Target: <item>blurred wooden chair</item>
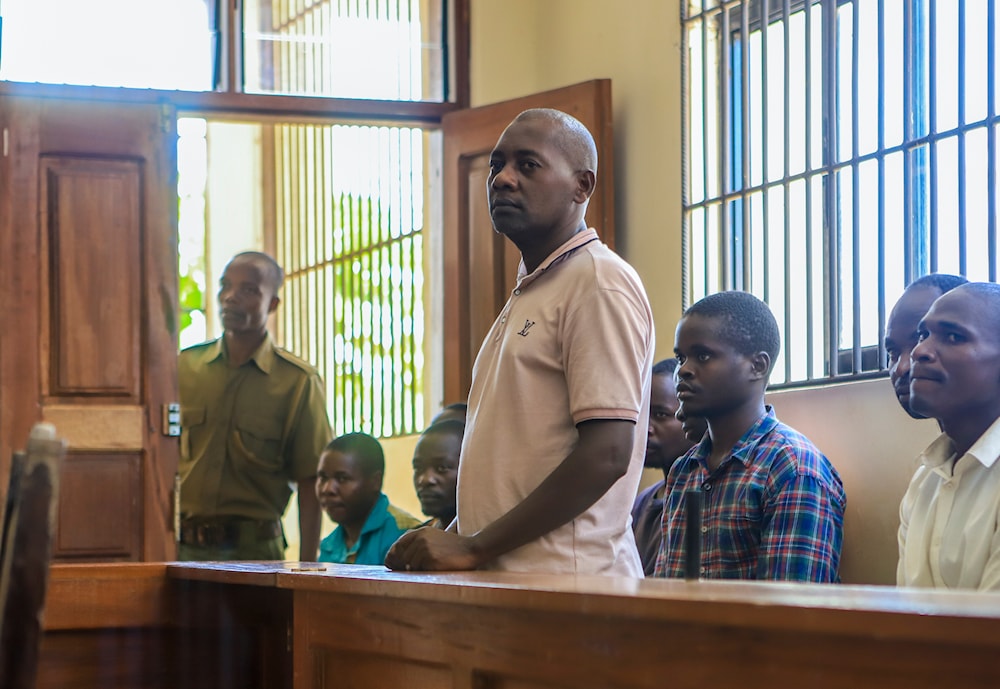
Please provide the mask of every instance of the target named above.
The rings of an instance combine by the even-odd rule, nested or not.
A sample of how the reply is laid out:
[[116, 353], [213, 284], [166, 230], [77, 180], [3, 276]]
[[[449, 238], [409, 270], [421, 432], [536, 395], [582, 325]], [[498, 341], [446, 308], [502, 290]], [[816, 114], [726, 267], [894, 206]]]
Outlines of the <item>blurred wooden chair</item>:
[[15, 452], [12, 462], [0, 546], [0, 689], [30, 689], [34, 687], [42, 628], [42, 620], [58, 501], [59, 472], [66, 448], [65, 441], [57, 438], [54, 427], [49, 424], [37, 424], [32, 430], [25, 452]]

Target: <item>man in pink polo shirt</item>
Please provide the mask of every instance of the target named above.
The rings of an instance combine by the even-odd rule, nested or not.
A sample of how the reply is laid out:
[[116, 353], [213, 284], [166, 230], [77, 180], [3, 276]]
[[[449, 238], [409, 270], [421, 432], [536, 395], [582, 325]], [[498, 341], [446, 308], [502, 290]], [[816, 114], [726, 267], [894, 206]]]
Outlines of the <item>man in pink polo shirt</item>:
[[557, 110], [535, 109], [522, 112], [504, 131], [491, 155], [487, 190], [494, 229], [514, 242], [522, 256], [515, 289], [485, 339], [475, 362], [458, 477], [458, 515], [453, 530], [420, 529], [400, 537], [385, 560], [391, 569], [422, 570], [491, 569], [513, 571], [643, 576], [630, 524], [630, 511], [643, 465], [654, 338], [652, 318], [644, 288], [634, 270], [600, 241], [595, 230], [588, 228], [583, 217], [596, 181], [597, 151], [591, 134], [577, 119]]

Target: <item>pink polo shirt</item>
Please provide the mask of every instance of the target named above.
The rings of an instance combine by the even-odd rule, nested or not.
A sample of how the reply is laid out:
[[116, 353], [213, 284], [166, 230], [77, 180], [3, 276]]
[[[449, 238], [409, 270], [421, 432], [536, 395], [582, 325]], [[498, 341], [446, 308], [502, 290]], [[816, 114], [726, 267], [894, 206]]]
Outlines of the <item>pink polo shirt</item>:
[[633, 269], [599, 240], [595, 230], [589, 229], [572, 237], [528, 276], [522, 261], [515, 289], [485, 339], [475, 362], [458, 479], [458, 527], [461, 534], [475, 534], [522, 502], [574, 449], [578, 440], [576, 424], [590, 419], [621, 419], [635, 422], [631, 462], [626, 474], [580, 516], [539, 539], [497, 558], [488, 568], [511, 571], [643, 576], [630, 524], [630, 513], [642, 469], [647, 429], [650, 380], [654, 343], [652, 315], [642, 283]]

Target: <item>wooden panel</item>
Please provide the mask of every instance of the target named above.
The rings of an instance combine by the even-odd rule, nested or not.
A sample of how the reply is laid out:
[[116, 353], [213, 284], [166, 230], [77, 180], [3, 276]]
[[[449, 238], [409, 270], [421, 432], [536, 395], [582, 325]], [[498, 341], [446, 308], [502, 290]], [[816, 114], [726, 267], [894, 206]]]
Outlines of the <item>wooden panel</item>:
[[98, 395], [139, 399], [140, 363], [139, 331], [134, 327], [140, 320], [139, 268], [141, 260], [140, 193], [142, 184], [138, 162], [130, 160], [43, 157], [41, 161], [42, 234], [50, 287], [48, 345], [51, 356], [50, 367], [43, 381], [43, 393], [53, 396]]
[[164, 564], [56, 565], [52, 571], [37, 688], [105, 689], [111, 686], [132, 689], [283, 689], [291, 686], [291, 664], [288, 643], [290, 592], [237, 585], [224, 587], [193, 582], [167, 580]]
[[[502, 253], [495, 249], [474, 251], [473, 243], [494, 236], [487, 205], [485, 180], [488, 173], [488, 156], [505, 127], [523, 110], [536, 107], [556, 108], [573, 115], [589, 128], [595, 139], [599, 157], [597, 182], [587, 210], [586, 220], [611, 248], [615, 247], [612, 119], [611, 114], [611, 82], [605, 78], [526, 97], [448, 114], [442, 120], [444, 139], [443, 187], [445, 191], [444, 206], [444, 402], [466, 400], [470, 386], [472, 364], [486, 331], [503, 305], [513, 285], [519, 252], [509, 241], [499, 239], [505, 246]], [[500, 290], [494, 281], [485, 277], [505, 269], [507, 274]]]
[[49, 631], [121, 627], [126, 628], [146, 627], [164, 624], [171, 606], [164, 564], [120, 563], [113, 566], [102, 564], [56, 564], [51, 566], [44, 628]]
[[137, 498], [141, 493], [141, 453], [98, 454], [71, 452], [65, 463], [62, 478], [60, 513], [53, 557], [62, 560], [141, 560], [141, 536], [140, 503]]
[[[6, 469], [11, 450], [22, 445], [32, 424], [43, 417], [65, 426], [73, 448], [97, 451], [133, 450], [141, 460], [138, 488], [130, 481], [128, 495], [108, 495], [109, 510], [127, 502], [128, 509], [119, 513], [119, 519], [133, 518], [141, 538], [128, 540], [129, 555], [151, 560], [173, 559], [175, 552], [172, 524], [173, 490], [179, 441], [163, 434], [161, 406], [177, 400], [177, 221], [175, 116], [171, 106], [162, 103], [92, 102], [50, 96], [87, 95], [88, 89], [55, 89], [38, 99], [5, 95], [0, 100], [0, 124], [9, 134], [9, 155], [0, 159], [0, 302], [5, 304], [4, 320], [17, 328], [0, 328], [0, 470]], [[82, 531], [92, 522], [91, 514], [72, 512], [72, 505], [61, 504], [61, 519]], [[90, 484], [87, 489], [99, 495], [104, 487]]]
[[54, 424], [73, 450], [143, 450], [145, 435], [143, 424], [146, 412], [142, 407], [132, 406], [69, 405], [46, 405], [42, 410], [43, 420]]
[[317, 671], [315, 689], [341, 689], [347, 687], [405, 687], [409, 689], [438, 689], [452, 685], [452, 671], [447, 667], [364, 653], [326, 652], [316, 653]]
[[[9, 155], [0, 157], [0, 301], [3, 311], [0, 329], [0, 408], [0, 476], [8, 476], [12, 452], [23, 447], [33, 424], [40, 419], [38, 399], [40, 368], [39, 354], [40, 343], [38, 241], [38, 182], [35, 169], [38, 140], [37, 107], [22, 106], [14, 99], [0, 98], [0, 126], [8, 132]], [[5, 479], [0, 485], [5, 489]]]
[[[986, 645], [958, 644], [944, 648], [939, 640], [906, 641], [882, 637], [876, 632], [854, 636], [814, 629], [809, 633], [786, 629], [584, 613], [566, 613], [487, 606], [479, 607], [415, 600], [308, 593], [296, 601], [296, 666], [301, 668], [310, 654], [327, 653], [335, 647], [349, 656], [374, 652], [409, 663], [443, 663], [456, 668], [473, 667], [477, 686], [598, 689], [610, 687], [662, 688], [668, 677], [670, 687], [739, 686], [754, 689], [799, 686], [821, 689], [839, 689], [845, 686], [902, 689], [948, 686], [993, 688], [1000, 679], [1000, 668], [983, 661], [991, 654]], [[384, 687], [375, 676], [359, 675], [351, 686], [360, 689]], [[299, 635], [300, 615], [309, 617], [306, 633]], [[303, 685], [311, 687], [328, 686], [317, 682]], [[297, 647], [305, 639], [308, 649]]]

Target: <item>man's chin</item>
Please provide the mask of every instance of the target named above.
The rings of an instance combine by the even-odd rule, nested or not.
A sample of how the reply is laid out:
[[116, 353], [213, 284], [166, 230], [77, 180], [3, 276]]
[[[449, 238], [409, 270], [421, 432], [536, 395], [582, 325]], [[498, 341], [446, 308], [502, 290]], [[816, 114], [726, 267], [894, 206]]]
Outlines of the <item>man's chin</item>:
[[897, 400], [902, 408], [911, 418], [919, 420], [928, 418], [927, 417], [913, 410], [910, 403], [910, 395], [897, 395]]
[[930, 406], [926, 400], [915, 399], [912, 395], [909, 398], [908, 403], [904, 406], [911, 418], [919, 420], [934, 418], [934, 411]]

